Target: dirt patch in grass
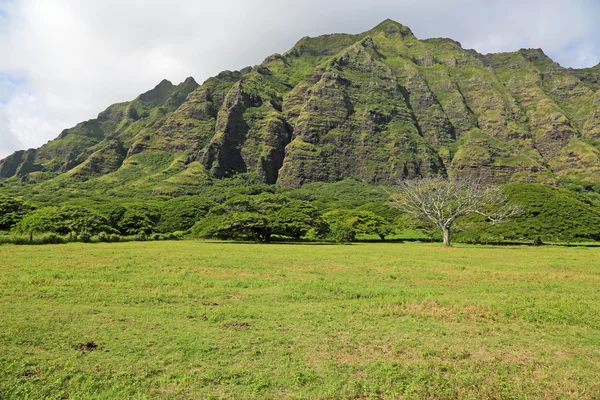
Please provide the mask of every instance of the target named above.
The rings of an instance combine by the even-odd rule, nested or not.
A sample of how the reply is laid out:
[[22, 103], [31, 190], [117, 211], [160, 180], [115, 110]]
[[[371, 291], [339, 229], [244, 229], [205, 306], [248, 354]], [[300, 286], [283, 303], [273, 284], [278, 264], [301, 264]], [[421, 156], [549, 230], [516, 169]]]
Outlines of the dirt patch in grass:
[[87, 341], [89, 342], [80, 343], [74, 346], [74, 350], [83, 351], [93, 351], [97, 349], [98, 349], [99, 345], [92, 341]]
[[19, 377], [28, 378], [36, 377], [36, 376], [40, 375], [41, 371], [37, 368], [33, 369], [29, 369], [24, 371], [18, 375]]
[[250, 325], [248, 323], [244, 322], [230, 322], [228, 323], [224, 323], [222, 326], [222, 327], [227, 328], [232, 328], [239, 329], [248, 328]]

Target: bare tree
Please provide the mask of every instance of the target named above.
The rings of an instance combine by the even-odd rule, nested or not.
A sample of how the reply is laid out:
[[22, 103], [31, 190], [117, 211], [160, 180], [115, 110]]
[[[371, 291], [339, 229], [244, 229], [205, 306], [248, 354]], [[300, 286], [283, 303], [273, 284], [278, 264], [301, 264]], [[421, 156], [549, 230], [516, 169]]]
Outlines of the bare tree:
[[521, 207], [511, 203], [501, 187], [481, 184], [478, 180], [469, 179], [461, 180], [448, 180], [436, 177], [402, 182], [396, 186], [396, 192], [391, 195], [391, 205], [410, 215], [435, 226], [443, 232], [445, 246], [451, 246], [451, 229], [456, 220], [461, 217], [472, 214], [479, 214], [485, 216], [491, 223], [496, 224], [512, 216], [521, 213]]

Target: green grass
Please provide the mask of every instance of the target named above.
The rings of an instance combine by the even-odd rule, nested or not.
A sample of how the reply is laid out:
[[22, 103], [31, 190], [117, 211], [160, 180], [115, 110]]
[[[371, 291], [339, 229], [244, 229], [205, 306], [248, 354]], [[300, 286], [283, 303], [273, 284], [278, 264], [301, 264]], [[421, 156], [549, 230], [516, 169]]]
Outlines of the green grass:
[[[0, 399], [231, 398], [406, 398], [521, 399], [544, 398], [600, 398], [600, 249], [545, 247], [460, 247], [445, 249], [435, 244], [356, 244], [348, 246], [312, 245], [266, 245], [187, 241], [114, 244], [0, 247]], [[73, 347], [88, 340], [99, 344], [99, 350], [84, 352]]]

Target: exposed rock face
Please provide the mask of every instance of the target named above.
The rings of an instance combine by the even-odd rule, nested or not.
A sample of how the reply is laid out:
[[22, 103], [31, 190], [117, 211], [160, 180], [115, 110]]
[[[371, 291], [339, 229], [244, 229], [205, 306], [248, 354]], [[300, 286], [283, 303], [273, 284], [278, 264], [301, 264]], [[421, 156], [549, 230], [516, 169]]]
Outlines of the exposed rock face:
[[[261, 65], [239, 71], [225, 71], [199, 86], [191, 77], [178, 86], [166, 81], [131, 102], [112, 105], [96, 119], [79, 124], [37, 150], [20, 151], [0, 162], [0, 178], [25, 177], [32, 172], [45, 171], [88, 179], [118, 171], [128, 158], [153, 152], [173, 154], [204, 177], [221, 178], [244, 172], [256, 173], [264, 182], [294, 187], [313, 181], [332, 182], [349, 177], [380, 184], [402, 179], [434, 175], [466, 176], [475, 175], [486, 181], [502, 183], [512, 181], [553, 183], [561, 176], [600, 182], [600, 66], [584, 69], [563, 69], [538, 49], [525, 49], [511, 53], [481, 55], [450, 39], [418, 40], [409, 28], [388, 19], [370, 31], [358, 35], [338, 34], [302, 39], [289, 52], [269, 56]], [[164, 171], [165, 179], [170, 179], [169, 170]]]
[[263, 104], [260, 97], [247, 92], [242, 88], [242, 84], [238, 82], [228, 94], [224, 104], [217, 117], [216, 132], [207, 147], [202, 158], [202, 162], [205, 168], [210, 171], [211, 175], [217, 178], [221, 178], [226, 176], [235, 172], [245, 172], [248, 170], [247, 165], [242, 155], [242, 147], [246, 140], [250, 128], [247, 122], [244, 118], [244, 114], [250, 107], [258, 107]]
[[208, 144], [199, 156], [203, 165], [210, 175], [216, 178], [226, 177], [238, 172], [254, 171], [267, 183], [276, 183], [283, 161], [285, 148], [290, 141], [291, 134], [282, 112], [282, 100], [277, 91], [282, 89], [281, 83], [273, 77], [270, 70], [263, 66], [250, 73], [231, 88], [217, 116], [215, 133]]
[[307, 90], [304, 105], [295, 123], [294, 139], [286, 150], [286, 156], [278, 183], [287, 186], [297, 186], [314, 181], [334, 181], [350, 176], [377, 182], [383, 182], [398, 178], [443, 173], [443, 164], [436, 153], [420, 134], [415, 114], [410, 107], [407, 91], [403, 89], [392, 69], [383, 62], [384, 56], [380, 54], [372, 38], [367, 36], [332, 60], [314, 84]]

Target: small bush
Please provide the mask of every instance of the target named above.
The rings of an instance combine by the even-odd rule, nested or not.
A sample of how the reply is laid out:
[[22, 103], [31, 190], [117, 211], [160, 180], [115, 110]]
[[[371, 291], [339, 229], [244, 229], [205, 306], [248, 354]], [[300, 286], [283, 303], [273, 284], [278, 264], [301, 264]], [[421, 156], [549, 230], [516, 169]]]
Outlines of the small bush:
[[343, 223], [335, 223], [331, 225], [329, 236], [330, 239], [338, 243], [347, 243], [351, 242], [355, 239], [356, 235], [356, 231], [352, 227], [347, 224]]
[[[173, 236], [173, 240], [179, 240], [183, 239], [186, 234], [186, 232], [181, 231], [177, 231], [170, 234]], [[188, 232], [189, 234], [189, 231]]]
[[31, 243], [29, 237], [17, 236], [18, 237], [14, 237], [11, 241], [12, 244], [19, 245], [26, 245]]
[[138, 241], [146, 241], [150, 238], [148, 236], [145, 232], [141, 232], [136, 235], [135, 236], [135, 240]]
[[42, 236], [41, 241], [42, 244], [58, 244], [63, 243], [63, 239], [59, 236], [56, 234], [53, 233]]
[[78, 240], [84, 243], [90, 243], [92, 237], [90, 233], [86, 232], [82, 232], [82, 233], [78, 235]]
[[167, 233], [163, 235], [162, 236], [163, 240], [178, 240], [179, 238], [173, 233]]
[[310, 241], [318, 241], [330, 236], [330, 234], [329, 227], [328, 226], [326, 230], [320, 230], [313, 228], [309, 229], [304, 237]]
[[99, 234], [98, 234], [97, 238], [99, 242], [110, 243], [118, 242], [121, 241], [121, 237], [119, 235], [115, 234], [108, 234], [103, 232]]

